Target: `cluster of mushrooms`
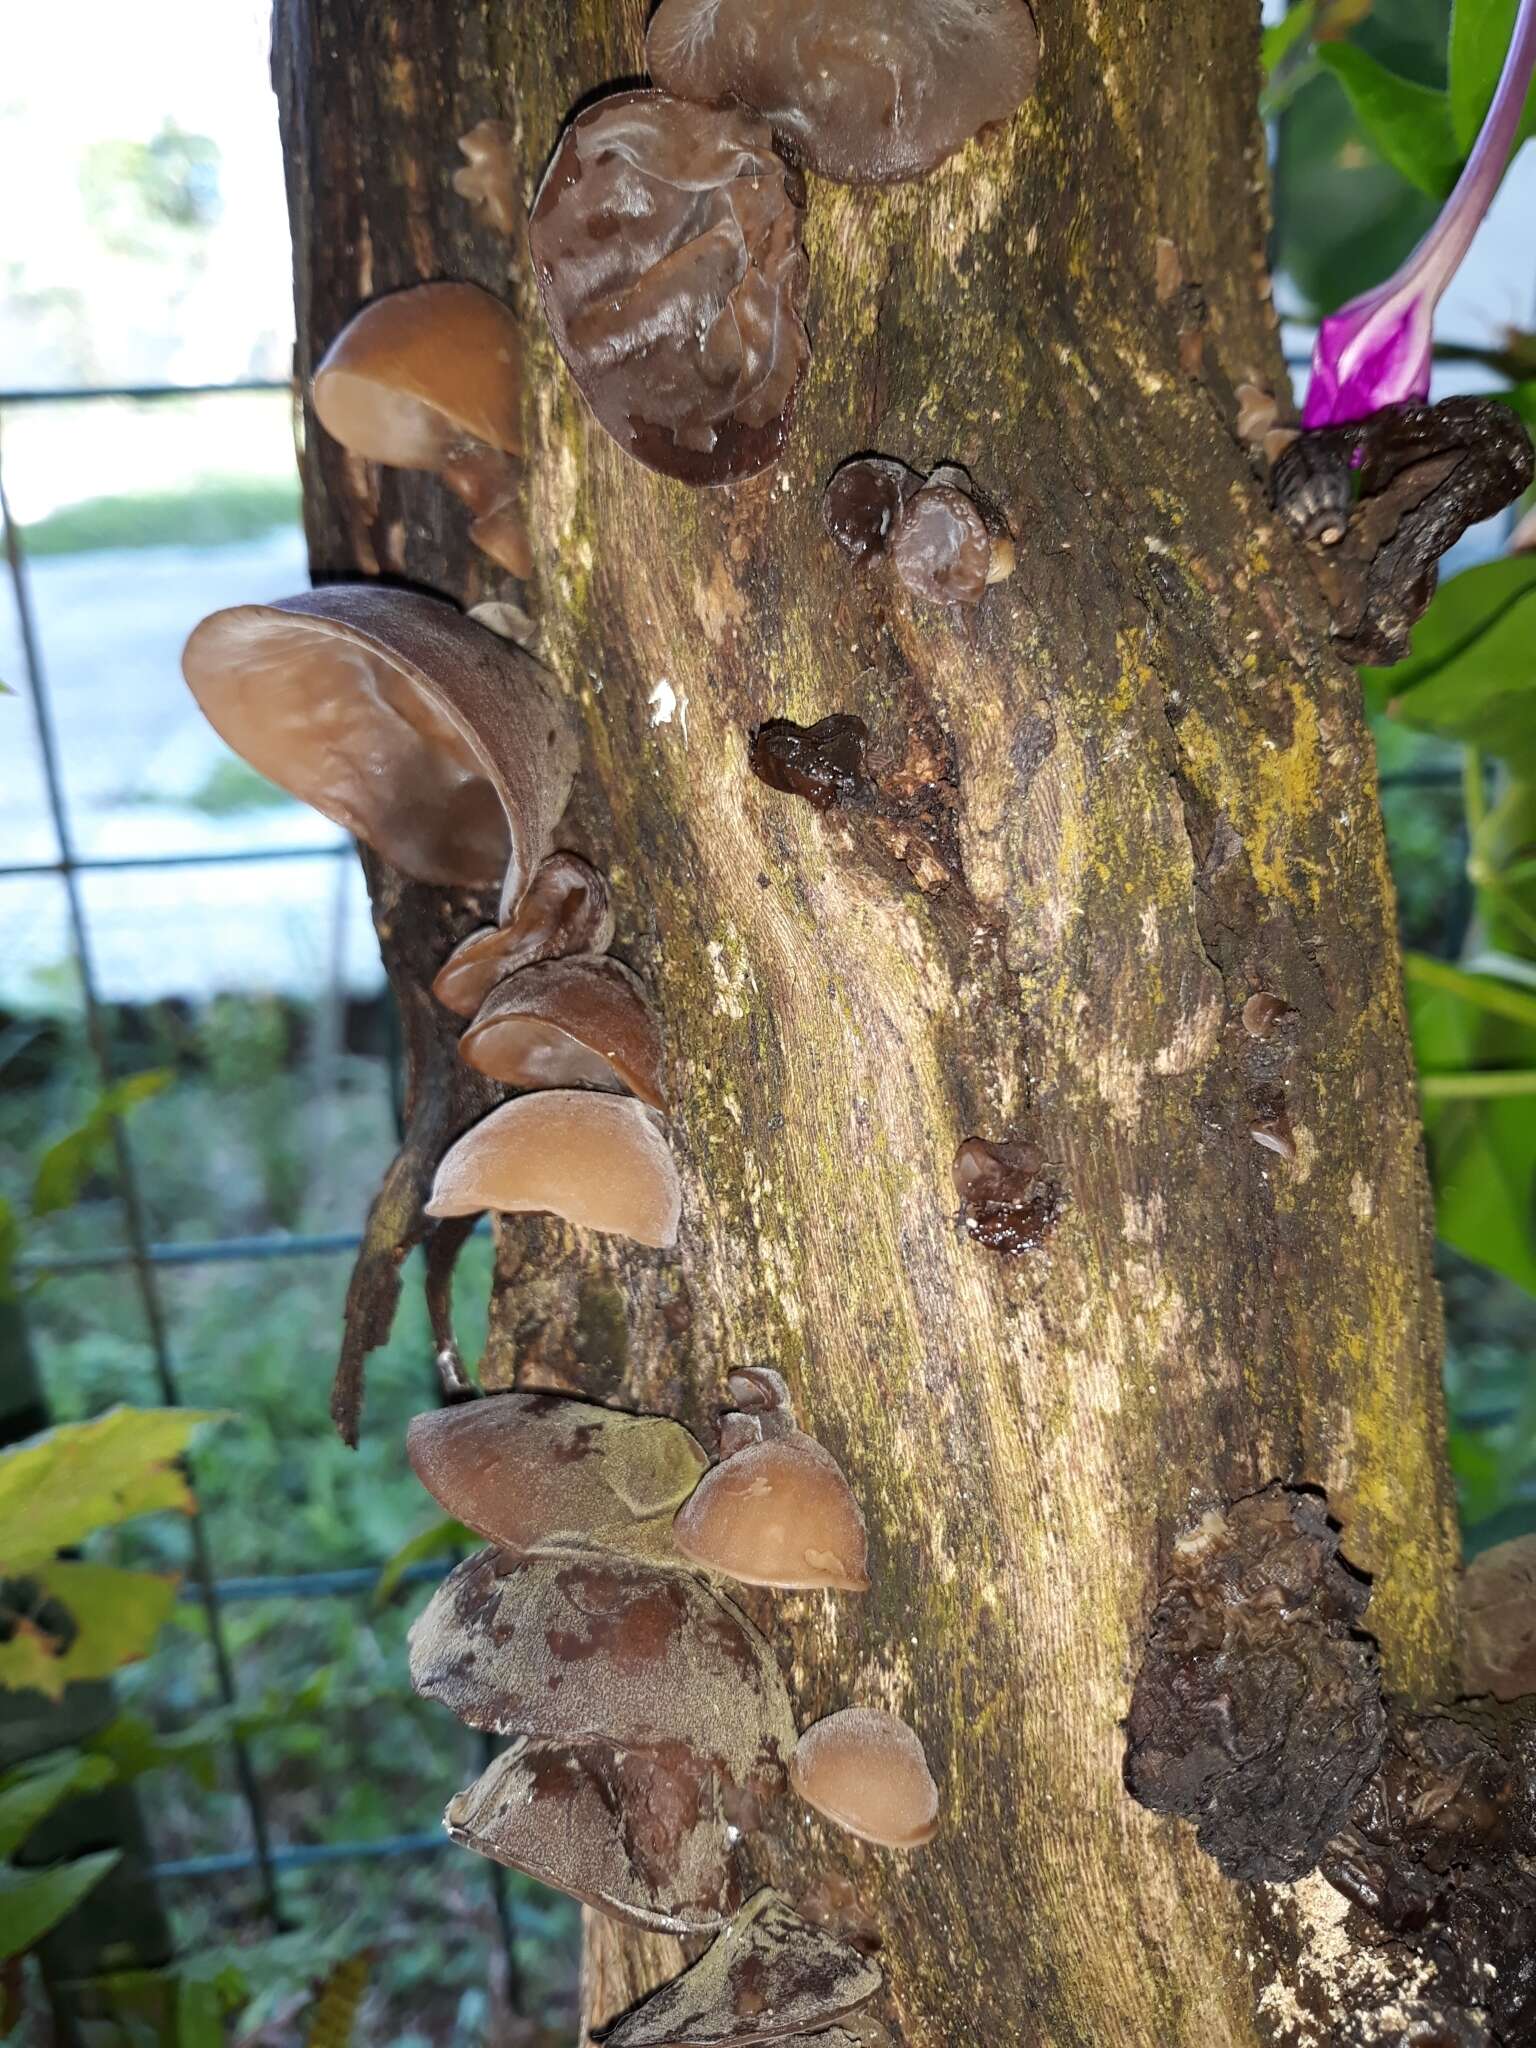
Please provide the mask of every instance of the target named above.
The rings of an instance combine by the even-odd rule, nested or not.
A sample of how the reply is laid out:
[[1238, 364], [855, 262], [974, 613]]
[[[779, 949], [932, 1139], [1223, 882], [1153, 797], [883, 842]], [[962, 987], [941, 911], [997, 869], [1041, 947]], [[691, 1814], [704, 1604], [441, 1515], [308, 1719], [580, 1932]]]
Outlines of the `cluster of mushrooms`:
[[[865, 1949], [838, 1938], [808, 1893], [804, 1913], [751, 1882], [749, 1845], [790, 1791], [856, 1837], [914, 1849], [938, 1828], [938, 1795], [917, 1735], [892, 1713], [856, 1706], [799, 1731], [774, 1653], [726, 1585], [862, 1592], [869, 1586], [863, 1516], [835, 1459], [797, 1427], [783, 1378], [758, 1366], [731, 1375], [716, 1464], [681, 1424], [527, 1390], [461, 1401], [415, 1418], [406, 1451], [425, 1487], [486, 1544], [446, 1578], [411, 1633], [413, 1685], [508, 1745], [445, 1814], [454, 1839], [636, 1926], [713, 1940], [690, 1969], [618, 2021], [611, 2048], [770, 2040], [874, 2048], [891, 2038], [867, 2010], [882, 1982]], [[605, 877], [558, 838], [576, 770], [576, 744], [559, 686], [492, 615], [384, 585], [349, 585], [215, 613], [194, 630], [183, 656], [188, 685], [216, 730], [252, 767], [348, 829], [401, 878], [445, 891], [496, 892], [496, 915], [443, 958], [431, 994], [464, 1023], [459, 1059], [511, 1095], [456, 1138], [436, 1163], [427, 1215], [540, 1212], [661, 1249], [676, 1242], [682, 1197], [668, 1143], [662, 1035], [643, 988], [611, 950], [615, 920]], [[691, 485], [731, 485], [781, 456], [807, 359], [804, 170], [854, 185], [916, 178], [1016, 109], [1033, 89], [1039, 42], [1026, 0], [776, 0], [661, 0], [646, 37], [652, 86], [597, 98], [568, 123], [528, 213], [528, 245], [551, 334], [595, 419], [639, 463]], [[471, 540], [501, 569], [526, 578], [534, 560], [520, 503], [525, 449], [518, 321], [480, 286], [440, 280], [366, 304], [323, 356], [310, 391], [319, 425], [356, 458], [436, 474], [469, 510]], [[860, 458], [836, 472], [823, 507], [830, 533], [854, 560], [883, 557], [912, 592], [948, 606], [969, 605], [1013, 567], [1002, 517], [951, 467], [924, 477], [886, 458]], [[465, 137], [455, 188], [509, 234], [517, 221], [507, 130], [488, 121]]]
[[[725, 1590], [724, 1581], [774, 1588], [864, 1590], [868, 1584], [864, 1520], [836, 1460], [798, 1428], [780, 1375], [760, 1367], [730, 1378], [737, 1409], [723, 1419], [717, 1465], [683, 1426], [541, 1392], [507, 1393], [418, 1415], [409, 1428], [406, 1450], [419, 1479], [451, 1515], [489, 1541], [445, 1579], [411, 1632], [412, 1684], [473, 1728], [509, 1738], [509, 1746], [446, 1810], [453, 1839], [635, 1925], [688, 1936], [759, 1919], [764, 1894], [746, 1902], [743, 1842], [763, 1827], [788, 1788], [853, 1834], [888, 1847], [915, 1848], [937, 1829], [938, 1795], [915, 1734], [893, 1715], [866, 1707], [835, 1713], [799, 1736], [773, 1651]], [[774, 1902], [771, 1924], [835, 1958], [843, 1945]], [[860, 1957], [861, 2005], [879, 1985]]]

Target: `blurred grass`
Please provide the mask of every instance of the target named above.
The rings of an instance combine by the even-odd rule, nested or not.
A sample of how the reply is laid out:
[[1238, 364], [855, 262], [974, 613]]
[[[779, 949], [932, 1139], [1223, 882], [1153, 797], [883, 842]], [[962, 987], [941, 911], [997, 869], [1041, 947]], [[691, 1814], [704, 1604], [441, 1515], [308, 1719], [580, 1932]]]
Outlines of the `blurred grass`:
[[25, 546], [32, 556], [64, 555], [95, 551], [169, 545], [208, 547], [254, 538], [299, 519], [300, 497], [297, 479], [209, 475], [173, 489], [129, 495], [97, 497], [64, 507], [24, 527]]

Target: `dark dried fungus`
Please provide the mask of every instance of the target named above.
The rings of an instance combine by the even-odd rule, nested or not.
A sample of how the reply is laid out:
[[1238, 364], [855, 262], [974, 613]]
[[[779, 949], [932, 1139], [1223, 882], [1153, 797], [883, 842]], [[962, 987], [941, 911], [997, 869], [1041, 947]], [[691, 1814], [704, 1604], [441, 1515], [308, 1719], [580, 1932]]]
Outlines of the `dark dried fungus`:
[[952, 1168], [955, 1188], [960, 1200], [960, 1223], [968, 1235], [987, 1248], [1008, 1256], [1039, 1250], [1047, 1242], [1065, 1203], [1060, 1184], [1049, 1172], [1039, 1147], [1024, 1141], [991, 1142], [971, 1136], [958, 1148]]
[[751, 771], [771, 788], [803, 798], [819, 810], [858, 805], [868, 800], [872, 790], [867, 761], [868, 729], [862, 720], [848, 714], [834, 713], [808, 728], [786, 719], [769, 720], [755, 730], [751, 744]]
[[988, 585], [993, 549], [985, 520], [973, 500], [954, 485], [929, 483], [910, 500], [891, 537], [887, 550], [899, 579], [913, 594], [935, 604], [968, 605], [978, 603]]
[[671, 1555], [670, 1520], [709, 1467], [705, 1453], [686, 1428], [666, 1418], [638, 1416], [546, 1393], [506, 1392], [417, 1415], [407, 1428], [406, 1453], [419, 1480], [450, 1515], [493, 1543], [520, 1554], [620, 1553], [664, 1558]]
[[572, 121], [545, 177], [530, 217], [529, 239], [541, 296], [560, 352], [597, 419], [627, 452], [649, 466], [692, 485], [722, 485], [756, 474], [780, 456], [809, 346], [801, 316], [808, 275], [800, 237], [803, 194], [799, 177], [777, 156], [767, 124], [741, 109], [710, 109], [652, 91], [632, 91], [602, 100]]
[[741, 1791], [770, 1793], [783, 1784], [784, 1766], [796, 1740], [789, 1702], [771, 1650], [750, 1623], [724, 1596], [686, 1572], [620, 1559], [518, 1557], [486, 1549], [454, 1568], [411, 1631], [411, 1674], [417, 1693], [440, 1701], [468, 1726], [500, 1734], [522, 1734], [570, 1745], [596, 1739], [630, 1750], [667, 1753], [680, 1746]]
[[1151, 1624], [1147, 1651], [1132, 1694], [1125, 1773], [1127, 1788], [1143, 1805], [1196, 1822], [1198, 1842], [1230, 1877], [1289, 1882], [1312, 1870], [1381, 1758], [1385, 1728], [1376, 1648], [1357, 1629], [1369, 1598], [1368, 1586], [1344, 1566], [1321, 1499], [1274, 1484], [1222, 1512], [1212, 1512], [1177, 1543]]
[[823, 523], [830, 537], [856, 562], [883, 553], [909, 499], [921, 489], [923, 480], [901, 463], [886, 457], [868, 456], [848, 460], [835, 471], [824, 492], [822, 502]]
[[604, 2037], [607, 2048], [736, 2048], [808, 2034], [845, 2021], [873, 1999], [882, 1986], [882, 1972], [870, 1959], [799, 1917], [778, 1894], [765, 1888], [752, 1897], [697, 1963], [620, 2020]]
[[523, 1737], [498, 1756], [475, 1782], [450, 1802], [443, 1821], [452, 1840], [633, 1925], [680, 1934], [713, 1933], [739, 1904], [741, 1895], [720, 1781], [685, 1748], [649, 1753], [592, 1741], [577, 1748]]
[[646, 37], [647, 68], [659, 85], [686, 98], [711, 102], [738, 101], [763, 113], [796, 157], [821, 174], [850, 184], [914, 179], [935, 167], [984, 127], [1010, 117], [1034, 89], [1039, 44], [1033, 17], [1023, 0], [773, 0], [661, 0]]
[[1529, 1708], [1421, 1714], [1394, 1711], [1381, 1767], [1354, 1802], [1347, 1827], [1329, 1844], [1321, 1869], [1331, 1884], [1432, 1967], [1435, 1997], [1481, 2019], [1487, 2031], [1477, 2038], [1513, 2046], [1536, 2042], [1536, 1715]]

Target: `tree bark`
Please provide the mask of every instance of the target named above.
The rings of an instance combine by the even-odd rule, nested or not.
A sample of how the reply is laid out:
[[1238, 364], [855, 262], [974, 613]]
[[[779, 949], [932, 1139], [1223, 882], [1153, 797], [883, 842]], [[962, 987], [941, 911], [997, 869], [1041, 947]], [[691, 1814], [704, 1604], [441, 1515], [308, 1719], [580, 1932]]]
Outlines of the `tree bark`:
[[[572, 106], [642, 68], [642, 0], [276, 0], [276, 59], [297, 251], [300, 375], [364, 298], [432, 276], [476, 278], [524, 317], [534, 577], [521, 589], [467, 547], [464, 517], [433, 479], [365, 468], [308, 423], [303, 472], [315, 579], [384, 573], [469, 602], [519, 597], [582, 723], [585, 762], [568, 836], [615, 884], [621, 953], [644, 975], [665, 1020], [685, 1213], [675, 1256], [517, 1219], [501, 1223], [487, 1382], [555, 1385], [683, 1418], [709, 1439], [727, 1370], [760, 1361], [787, 1373], [804, 1423], [842, 1460], [870, 1522], [871, 1593], [752, 1599], [805, 1723], [848, 1702], [890, 1705], [917, 1726], [943, 1789], [944, 1830], [911, 1858], [867, 1849], [793, 1811], [761, 1842], [760, 1874], [796, 1897], [823, 1872], [848, 1876], [883, 1932], [893, 2025], [905, 2043], [1243, 2044], [1282, 2037], [1289, 2010], [1328, 2026], [1312, 1890], [1228, 1884], [1181, 1824], [1140, 1810], [1122, 1789], [1123, 1720], [1168, 1545], [1207, 1509], [1280, 1478], [1325, 1487], [1350, 1561], [1375, 1577], [1369, 1615], [1391, 1687], [1418, 1700], [1444, 1693], [1451, 1668], [1455, 1514], [1444, 1458], [1430, 1221], [1374, 768], [1354, 673], [1329, 652], [1323, 603], [1234, 432], [1236, 384], [1284, 388], [1265, 267], [1265, 162], [1256, 111], [1258, 11], [1218, 1], [1059, 0], [1043, 13], [1040, 89], [1019, 117], [922, 182], [877, 192], [809, 182], [811, 365], [781, 468], [734, 490], [693, 493], [630, 462], [587, 416], [541, 322], [524, 246], [478, 225], [451, 185], [456, 137], [489, 116], [512, 123], [525, 205]], [[965, 624], [850, 571], [820, 529], [820, 490], [841, 458], [872, 448], [922, 467], [957, 461], [1009, 510], [1020, 565]], [[901, 829], [779, 795], [748, 773], [748, 736], [760, 720], [861, 716], [884, 784], [917, 818]], [[1038, 1143], [1065, 1194], [1046, 1249], [1007, 1260], [957, 1230], [951, 1160], [969, 1135]], [[598, 1925], [589, 1935], [588, 2018], [595, 2025], [679, 1964], [678, 1946]], [[1243, 1030], [1243, 1002], [1267, 989], [1295, 1013], [1268, 1041]], [[1287, 1162], [1249, 1135], [1283, 1103], [1297, 1157]]]

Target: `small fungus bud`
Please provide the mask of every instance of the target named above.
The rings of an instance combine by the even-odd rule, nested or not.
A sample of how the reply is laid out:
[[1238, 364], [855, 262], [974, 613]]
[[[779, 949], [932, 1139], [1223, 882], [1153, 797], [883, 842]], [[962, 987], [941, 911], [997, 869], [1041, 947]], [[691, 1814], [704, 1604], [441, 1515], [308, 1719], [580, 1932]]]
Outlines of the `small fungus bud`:
[[708, 1458], [693, 1436], [678, 1423], [660, 1417], [638, 1416], [544, 1393], [508, 1392], [429, 1411], [412, 1418], [406, 1437], [407, 1456], [416, 1476], [449, 1515], [500, 1547], [523, 1555], [617, 1551], [634, 1554], [669, 1555], [671, 1519], [708, 1470]]
[[808, 729], [788, 720], [770, 720], [756, 729], [751, 742], [751, 771], [771, 788], [802, 797], [819, 810], [859, 805], [868, 799], [871, 787], [867, 761], [868, 729], [862, 720], [847, 714], [831, 714]]
[[778, 460], [787, 437], [795, 392], [810, 351], [800, 314], [808, 278], [800, 236], [804, 183], [775, 152], [768, 125], [741, 107], [711, 109], [653, 91], [630, 91], [602, 99], [570, 123], [540, 188], [530, 217], [529, 240], [542, 301], [560, 353], [597, 420], [635, 459], [688, 484], [720, 486], [753, 475]]
[[658, 1110], [666, 1107], [660, 1034], [654, 1015], [637, 978], [621, 963], [607, 956], [555, 959], [527, 966], [495, 983], [459, 1043], [460, 1057], [471, 1067], [510, 1086], [525, 1090], [563, 1088], [625, 1089]]
[[1039, 1249], [1047, 1242], [1064, 1205], [1060, 1184], [1048, 1171], [1038, 1146], [1022, 1141], [991, 1142], [972, 1136], [958, 1148], [953, 1165], [954, 1185], [961, 1204], [960, 1221], [967, 1234], [990, 1249], [1010, 1256]]
[[620, 2019], [604, 2037], [606, 2048], [755, 2048], [755, 2044], [810, 2034], [819, 2042], [830, 2038], [822, 2030], [849, 2020], [876, 1996], [883, 1982], [880, 1968], [867, 1957], [799, 1917], [778, 1894], [765, 1888], [751, 1897], [699, 1960]]
[[514, 235], [519, 225], [520, 213], [515, 194], [518, 165], [515, 130], [506, 122], [487, 118], [457, 140], [467, 164], [453, 172], [453, 188], [489, 227], [506, 236]]
[[826, 177], [855, 184], [913, 179], [931, 170], [985, 127], [1010, 117], [1034, 89], [1039, 42], [1031, 10], [1019, 0], [826, 0], [664, 0], [652, 18], [646, 41], [647, 68], [657, 83], [689, 100], [739, 102], [763, 114], [799, 161]]
[[1354, 483], [1347, 452], [1330, 444], [1322, 447], [1310, 436], [1299, 436], [1290, 442], [1274, 463], [1271, 479], [1271, 496], [1277, 510], [1300, 539], [1328, 546], [1338, 545], [1347, 530], [1354, 494]]
[[489, 1209], [503, 1213], [554, 1213], [577, 1227], [625, 1236], [639, 1243], [667, 1249], [676, 1241], [682, 1195], [671, 1150], [649, 1113], [637, 1100], [571, 1090], [550, 1091], [518, 1097], [471, 1127], [450, 1149], [438, 1167], [426, 1213], [433, 1216], [473, 1215]]
[[314, 374], [312, 396], [316, 415], [328, 433], [354, 454], [388, 466], [436, 472], [475, 516], [469, 537], [496, 561], [520, 577], [529, 575], [533, 561], [517, 501], [521, 486], [521, 469], [511, 458], [522, 454], [520, 332], [512, 312], [477, 285], [438, 281], [391, 294], [365, 306], [334, 341]]
[[923, 479], [900, 462], [872, 455], [846, 461], [835, 471], [822, 497], [822, 516], [827, 533], [855, 561], [883, 553], [907, 501], [922, 488]]
[[1292, 1014], [1290, 1007], [1283, 998], [1269, 992], [1261, 991], [1249, 997], [1242, 1008], [1242, 1023], [1245, 1031], [1254, 1038], [1264, 1040], [1270, 1036], [1282, 1019]]
[[441, 599], [375, 586], [335, 586], [271, 604], [232, 607], [205, 618], [189, 637], [182, 659], [186, 680], [204, 715], [227, 743], [259, 772], [355, 834], [410, 879], [446, 886], [483, 887], [502, 882], [504, 908], [519, 902], [567, 802], [575, 769], [575, 743], [566, 714], [544, 671], [517, 648], [469, 621]]
[[901, 582], [916, 595], [935, 604], [976, 604], [988, 585], [992, 548], [985, 520], [970, 496], [950, 485], [929, 483], [910, 500], [891, 537], [888, 551]]
[[742, 1412], [773, 1419], [777, 1434], [794, 1428], [794, 1409], [787, 1383], [781, 1374], [772, 1368], [753, 1365], [731, 1373], [727, 1381], [729, 1394]]
[[1292, 1163], [1297, 1159], [1297, 1149], [1288, 1117], [1283, 1110], [1275, 1114], [1257, 1119], [1249, 1124], [1249, 1135], [1256, 1144]]
[[1239, 440], [1249, 445], [1261, 444], [1265, 436], [1276, 424], [1278, 413], [1277, 401], [1272, 393], [1251, 383], [1244, 382], [1237, 385], [1235, 394], [1238, 404], [1236, 431]]
[[1536, 1535], [1527, 1535], [1501, 1543], [1475, 1557], [1466, 1569], [1461, 1595], [1464, 1688], [1469, 1695], [1490, 1694], [1502, 1702], [1536, 1694]]
[[815, 1440], [797, 1431], [742, 1445], [704, 1476], [674, 1519], [675, 1546], [691, 1561], [749, 1584], [795, 1589], [831, 1587], [860, 1593], [869, 1587], [863, 1515], [836, 1460]]
[[433, 982], [433, 994], [449, 1011], [472, 1018], [498, 981], [526, 966], [567, 955], [603, 954], [613, 941], [614, 925], [610, 893], [605, 878], [575, 854], [560, 852], [543, 861], [506, 924], [475, 931], [453, 951]]
[[939, 1826], [939, 1797], [919, 1738], [901, 1718], [882, 1710], [858, 1707], [843, 1710], [813, 1725], [801, 1738], [790, 1760], [790, 1781], [799, 1796], [847, 1831], [883, 1846], [910, 1850], [931, 1840]]

